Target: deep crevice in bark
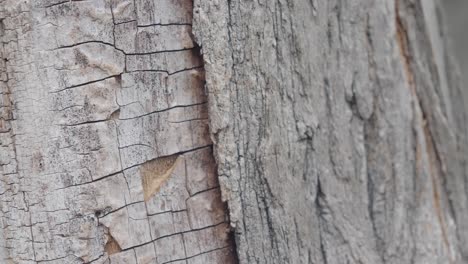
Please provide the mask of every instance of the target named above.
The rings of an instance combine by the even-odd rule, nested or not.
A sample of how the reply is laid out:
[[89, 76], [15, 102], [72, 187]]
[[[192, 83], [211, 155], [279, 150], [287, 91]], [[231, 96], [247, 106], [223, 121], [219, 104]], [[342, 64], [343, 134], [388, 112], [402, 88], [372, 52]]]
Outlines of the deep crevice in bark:
[[[225, 201], [221, 201], [224, 203], [224, 207], [226, 211], [226, 218], [227, 216], [226, 222], [229, 223], [230, 230], [228, 235], [229, 237], [229, 245], [227, 248], [233, 252], [231, 256], [233, 259], [231, 260], [233, 264], [239, 263], [238, 256], [236, 248], [235, 228], [232, 227], [232, 224], [229, 218], [229, 207], [227, 202]], [[191, 32], [191, 36], [194, 43], [194, 46], [193, 51], [196, 57], [198, 57], [202, 63], [200, 67], [196, 67], [202, 69], [203, 71], [205, 70], [204, 65], [205, 61], [204, 60], [202, 50], [203, 52], [203, 47], [198, 44], [200, 43], [197, 43], [193, 32]], [[205, 94], [209, 92], [206, 88], [206, 80], [204, 80], [204, 84], [203, 85]], [[214, 155], [213, 151], [214, 151], [213, 147], [212, 145], [211, 151], [211, 155]], [[218, 179], [218, 171], [216, 168], [216, 174]], [[230, 4], [229, 0], [228, 1], [228, 7]], [[210, 126], [210, 133], [212, 132]], [[218, 189], [221, 186], [217, 186]], [[217, 163], [215, 166], [216, 166], [217, 169]], [[206, 97], [209, 98], [209, 96]]]

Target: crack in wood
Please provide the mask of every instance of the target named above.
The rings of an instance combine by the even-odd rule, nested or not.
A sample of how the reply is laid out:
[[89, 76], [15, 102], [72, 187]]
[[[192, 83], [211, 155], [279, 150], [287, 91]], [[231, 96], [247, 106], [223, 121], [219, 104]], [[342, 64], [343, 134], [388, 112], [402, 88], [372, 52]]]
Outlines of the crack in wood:
[[[432, 191], [434, 207], [441, 231], [443, 242], [446, 250], [450, 251], [451, 246], [449, 242], [447, 227], [444, 214], [441, 205], [441, 195], [438, 187], [440, 183], [438, 179], [442, 171], [440, 167], [442, 164], [434, 144], [434, 140], [428, 124], [424, 109], [420, 101], [417, 91], [415, 77], [412, 64], [412, 58], [410, 54], [410, 44], [407, 29], [400, 15], [400, 0], [395, 0], [395, 15], [397, 41], [401, 56], [405, 75], [407, 78], [409, 88], [413, 97], [413, 103], [414, 115], [416, 119], [415, 124], [419, 126], [423, 134], [416, 134], [423, 137], [423, 141], [425, 144], [425, 150], [429, 164], [429, 172], [432, 183]], [[421, 163], [423, 148], [420, 144], [417, 144], [416, 153], [416, 166], [418, 171], [421, 172]], [[451, 263], [454, 261], [451, 258]]]

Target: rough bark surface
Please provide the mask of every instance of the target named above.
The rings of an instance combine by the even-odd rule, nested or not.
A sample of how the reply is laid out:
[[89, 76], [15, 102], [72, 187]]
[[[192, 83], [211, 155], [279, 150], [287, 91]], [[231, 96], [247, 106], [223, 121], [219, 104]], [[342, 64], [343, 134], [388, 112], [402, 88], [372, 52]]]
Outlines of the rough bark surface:
[[83, 1], [43, 0], [0, 0], [0, 190], [1, 210], [0, 263], [107, 263], [116, 264], [171, 263], [235, 263], [225, 207], [222, 202], [208, 128], [206, 96], [204, 92], [204, 78], [203, 63], [196, 44], [192, 40], [191, 26], [193, 6], [190, 0], [103, 0]]
[[[177, 263], [383, 263], [468, 263], [468, 205], [466, 92], [461, 87], [446, 48], [438, 3], [432, 0], [274, 0], [227, 0], [223, 1], [155, 0], [0, 0], [0, 192], [1, 210], [0, 255], [2, 263], [106, 263], [110, 264]], [[228, 233], [234, 228], [237, 253]], [[229, 217], [222, 199], [229, 204]]]
[[204, 57], [208, 95], [210, 124], [223, 197], [228, 202], [231, 224], [235, 229], [236, 244], [240, 263], [468, 263], [467, 134], [465, 96], [445, 47], [444, 33], [441, 26], [439, 3], [431, 0], [341, 0], [209, 1], [195, 0], [194, 31]]

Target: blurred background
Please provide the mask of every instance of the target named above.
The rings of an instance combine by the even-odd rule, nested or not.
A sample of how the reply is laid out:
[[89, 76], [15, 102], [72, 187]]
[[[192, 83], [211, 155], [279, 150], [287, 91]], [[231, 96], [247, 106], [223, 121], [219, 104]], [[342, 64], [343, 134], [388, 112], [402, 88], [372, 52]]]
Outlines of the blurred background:
[[449, 36], [450, 40], [449, 44], [451, 47], [453, 56], [456, 60], [459, 66], [462, 80], [464, 85], [468, 84], [468, 0], [440, 0], [444, 8], [444, 14], [446, 25], [445, 24], [446, 31]]

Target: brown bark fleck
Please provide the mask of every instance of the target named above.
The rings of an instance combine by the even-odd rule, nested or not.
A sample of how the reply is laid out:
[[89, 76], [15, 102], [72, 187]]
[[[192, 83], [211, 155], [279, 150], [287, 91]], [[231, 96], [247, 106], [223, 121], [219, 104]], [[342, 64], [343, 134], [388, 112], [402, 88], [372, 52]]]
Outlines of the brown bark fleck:
[[147, 162], [143, 164], [141, 173], [142, 177], [142, 181], [145, 201], [148, 201], [154, 194], [158, 192], [161, 186], [168, 180], [177, 164], [178, 159], [179, 155], [172, 155], [170, 156], [157, 158], [153, 160]]

